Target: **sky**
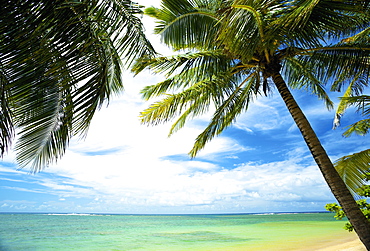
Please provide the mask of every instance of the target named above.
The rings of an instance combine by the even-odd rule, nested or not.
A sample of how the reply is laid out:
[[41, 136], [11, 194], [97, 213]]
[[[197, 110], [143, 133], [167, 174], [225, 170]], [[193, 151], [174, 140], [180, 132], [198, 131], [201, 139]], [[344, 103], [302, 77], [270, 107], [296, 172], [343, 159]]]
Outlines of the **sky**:
[[[248, 112], [239, 116], [236, 122], [222, 134], [212, 141], [193, 160], [187, 155], [196, 137], [207, 124], [212, 114], [207, 114], [189, 122], [187, 126], [169, 138], [168, 134], [171, 124], [152, 126], [140, 125], [139, 113], [149, 106], [151, 102], [143, 101], [139, 93], [143, 87], [160, 82], [165, 77], [145, 72], [135, 77], [127, 71], [123, 76], [125, 81], [125, 92], [111, 101], [108, 107], [104, 106], [95, 116], [85, 139], [73, 138], [65, 155], [61, 160], [38, 173], [32, 175], [28, 169], [19, 170], [14, 160], [14, 152], [9, 152], [0, 162], [0, 212], [107, 213], [140, 214], [250, 213], [273, 212], [301, 212], [324, 211], [325, 204], [335, 202], [333, 197], [299, 132], [277, 92], [270, 96], [257, 99], [250, 107]], [[352, 110], [347, 111], [342, 121], [342, 128], [331, 130], [335, 111], [328, 111], [323, 103], [313, 96], [303, 91], [292, 91], [332, 160], [336, 160], [340, 157], [369, 148], [369, 142], [366, 137], [354, 136], [346, 139], [341, 136], [344, 126], [354, 122], [358, 115]], [[158, 36], [151, 34], [155, 23], [148, 17], [143, 17], [147, 35], [159, 52], [166, 54], [170, 50], [161, 45]], [[159, 1], [140, 0], [139, 4], [158, 6]], [[338, 94], [332, 94], [334, 103], [338, 103]]]

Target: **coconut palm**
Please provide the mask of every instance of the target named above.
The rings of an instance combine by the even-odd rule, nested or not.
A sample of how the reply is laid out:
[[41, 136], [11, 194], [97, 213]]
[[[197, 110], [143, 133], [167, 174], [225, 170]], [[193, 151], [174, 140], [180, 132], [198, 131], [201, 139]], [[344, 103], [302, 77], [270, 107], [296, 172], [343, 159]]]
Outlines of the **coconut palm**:
[[145, 99], [164, 97], [141, 113], [142, 122], [153, 125], [177, 118], [171, 129], [170, 134], [182, 128], [187, 120], [206, 112], [213, 106], [215, 111], [209, 124], [197, 138], [190, 154], [193, 158], [211, 139], [233, 123], [238, 115], [247, 111], [249, 104], [260, 95], [268, 95], [276, 88], [286, 105], [331, 190], [349, 218], [355, 230], [366, 247], [370, 250], [370, 225], [359, 209], [354, 199], [336, 170], [308, 121], [292, 95], [290, 89], [304, 89], [318, 96], [331, 109], [332, 103], [325, 91], [324, 83], [333, 83], [339, 91], [349, 78], [361, 73], [365, 79], [368, 75], [368, 68], [370, 49], [366, 42], [340, 41], [344, 37], [349, 37], [368, 27], [368, 1], [322, 0], [294, 0], [290, 1], [268, 0], [162, 0], [162, 8], [148, 8], [147, 13], [157, 19], [156, 33], [160, 35], [163, 42], [179, 53], [171, 56], [145, 57], [138, 61], [132, 71], [138, 73], [147, 67], [155, 73], [164, 73], [167, 80], [143, 89], [142, 94]]
[[123, 64], [129, 65], [135, 59], [144, 55], [153, 53], [153, 49], [145, 37], [140, 19], [137, 15], [142, 12], [141, 7], [131, 1], [121, 0], [84, 0], [78, 1], [56, 0], [7, 0], [2, 2], [0, 17], [0, 155], [5, 154], [12, 146], [12, 142], [16, 136], [15, 150], [17, 154], [17, 162], [21, 168], [28, 166], [34, 172], [61, 158], [72, 136], [85, 134], [95, 112], [115, 94], [123, 90], [121, 72]]

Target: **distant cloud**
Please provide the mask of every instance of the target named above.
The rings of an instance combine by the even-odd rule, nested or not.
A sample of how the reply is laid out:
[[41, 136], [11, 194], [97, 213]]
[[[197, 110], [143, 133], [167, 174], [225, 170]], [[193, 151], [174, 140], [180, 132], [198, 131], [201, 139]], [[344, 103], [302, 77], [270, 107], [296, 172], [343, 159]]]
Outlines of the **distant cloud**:
[[[274, 202], [278, 203], [283, 201], [300, 203], [330, 200], [331, 196], [320, 174], [315, 166], [303, 166], [293, 161], [283, 161], [266, 164], [250, 163], [244, 163], [233, 169], [223, 169], [205, 162], [177, 161], [173, 162], [166, 160], [154, 162], [150, 160], [151, 165], [138, 161], [136, 166], [129, 166], [113, 167], [109, 165], [100, 171], [89, 165], [93, 171], [88, 172], [86, 168], [67, 168], [61, 167], [48, 169], [57, 175], [70, 177], [62, 184], [46, 180], [39, 183], [47, 190], [58, 196], [73, 198], [88, 198], [95, 209], [111, 204], [111, 209], [125, 207], [133, 208], [147, 206], [160, 207], [191, 207], [198, 210], [213, 206], [213, 210], [220, 211], [226, 207], [226, 201], [230, 211], [231, 205], [239, 203], [239, 209], [247, 210], [255, 205]], [[200, 171], [196, 171], [194, 167], [198, 167]]]

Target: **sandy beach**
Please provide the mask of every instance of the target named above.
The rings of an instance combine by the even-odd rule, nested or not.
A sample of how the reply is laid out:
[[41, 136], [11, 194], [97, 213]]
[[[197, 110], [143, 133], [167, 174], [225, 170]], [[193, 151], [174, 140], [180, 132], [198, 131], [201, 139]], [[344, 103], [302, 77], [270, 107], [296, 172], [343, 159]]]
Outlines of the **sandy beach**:
[[317, 250], [320, 251], [366, 251], [366, 249], [359, 239], [355, 239], [357, 240], [350, 241], [342, 244], [334, 245], [333, 246], [320, 249]]
[[341, 238], [323, 243], [318, 243], [311, 246], [303, 249], [299, 249], [299, 251], [307, 251], [311, 250], [322, 251], [366, 251], [365, 247], [358, 238], [356, 234], [355, 233], [351, 233], [349, 237]]

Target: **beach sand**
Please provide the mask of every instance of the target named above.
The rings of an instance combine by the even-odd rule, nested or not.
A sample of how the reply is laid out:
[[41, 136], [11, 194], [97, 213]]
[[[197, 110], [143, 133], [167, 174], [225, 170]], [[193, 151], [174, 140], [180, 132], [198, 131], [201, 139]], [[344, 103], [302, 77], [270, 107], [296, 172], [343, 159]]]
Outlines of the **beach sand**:
[[313, 245], [306, 248], [297, 250], [298, 251], [307, 251], [311, 250], [322, 251], [366, 251], [365, 247], [358, 238], [356, 234], [355, 233], [351, 233], [348, 237], [336, 239], [337, 240], [328, 241], [324, 243], [319, 243], [313, 244]]
[[258, 251], [263, 250], [286, 251], [366, 251], [365, 247], [358, 238], [356, 234], [343, 231], [334, 237], [328, 238], [324, 236], [317, 238], [313, 240], [310, 238], [306, 239], [302, 239], [299, 241], [280, 243], [266, 243], [261, 246], [261, 244], [255, 246], [251, 245], [246, 249], [245, 247], [237, 247], [225, 249], [218, 249], [216, 250], [241, 251]]
[[356, 240], [347, 242], [342, 244], [334, 245], [333, 246], [319, 249], [316, 251], [366, 251], [366, 249], [359, 239]]

